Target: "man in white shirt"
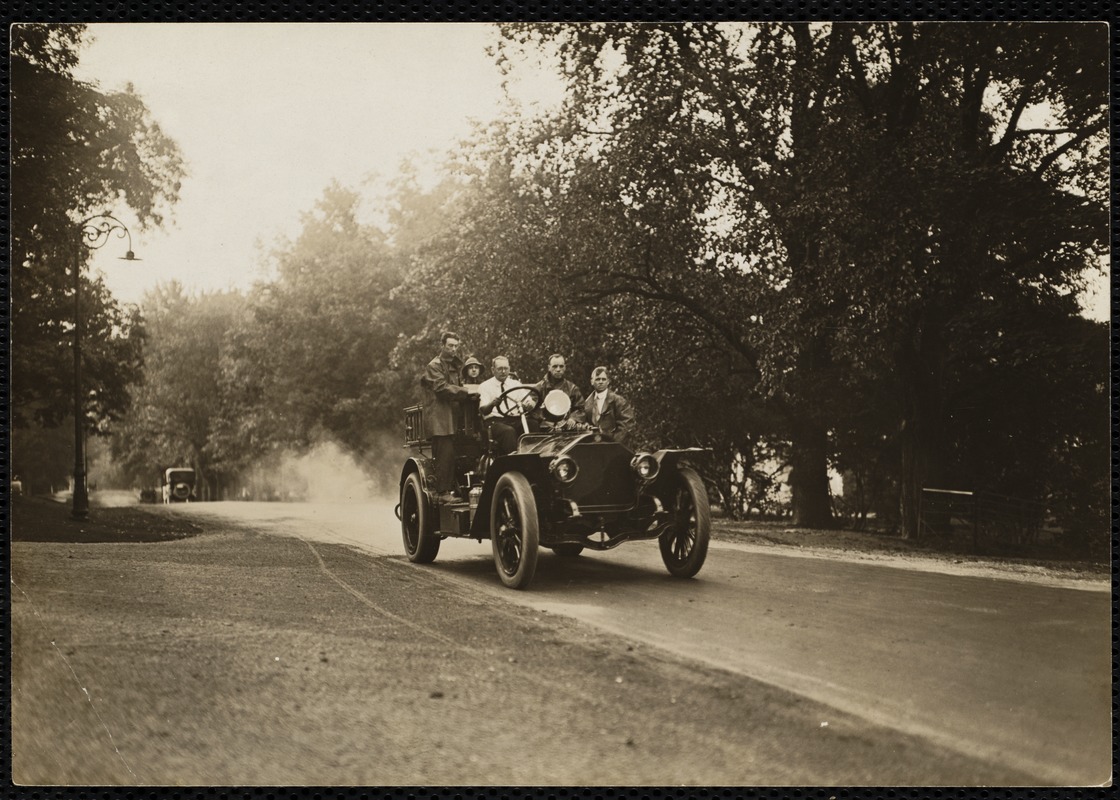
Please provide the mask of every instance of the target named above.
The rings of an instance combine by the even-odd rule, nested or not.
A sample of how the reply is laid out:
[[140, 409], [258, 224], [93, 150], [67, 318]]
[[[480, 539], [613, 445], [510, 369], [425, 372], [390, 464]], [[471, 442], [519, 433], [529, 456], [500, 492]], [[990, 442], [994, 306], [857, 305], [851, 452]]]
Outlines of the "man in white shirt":
[[[493, 376], [479, 385], [479, 408], [490, 427], [490, 435], [500, 454], [507, 454], [516, 449], [518, 437], [522, 431], [516, 418], [503, 416], [499, 412], [496, 402], [503, 393], [511, 388], [525, 386], [521, 382], [510, 376], [510, 367], [508, 359], [502, 355], [492, 359]], [[514, 393], [501, 403], [502, 411], [511, 410], [518, 402], [527, 412], [536, 406], [535, 398], [527, 391]]]

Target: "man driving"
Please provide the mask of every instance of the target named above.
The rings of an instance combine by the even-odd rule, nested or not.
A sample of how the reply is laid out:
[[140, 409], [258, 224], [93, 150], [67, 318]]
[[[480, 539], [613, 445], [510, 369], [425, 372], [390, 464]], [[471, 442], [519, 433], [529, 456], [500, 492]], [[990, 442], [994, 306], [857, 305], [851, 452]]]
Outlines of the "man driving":
[[479, 408], [490, 427], [490, 438], [494, 443], [499, 454], [507, 454], [516, 449], [520, 432], [515, 425], [515, 417], [517, 412], [522, 409], [527, 412], [533, 409], [537, 402], [529, 391], [511, 393], [499, 402], [503, 394], [511, 389], [525, 385], [510, 376], [509, 360], [504, 356], [497, 356], [492, 359], [492, 368], [493, 376], [479, 385]]

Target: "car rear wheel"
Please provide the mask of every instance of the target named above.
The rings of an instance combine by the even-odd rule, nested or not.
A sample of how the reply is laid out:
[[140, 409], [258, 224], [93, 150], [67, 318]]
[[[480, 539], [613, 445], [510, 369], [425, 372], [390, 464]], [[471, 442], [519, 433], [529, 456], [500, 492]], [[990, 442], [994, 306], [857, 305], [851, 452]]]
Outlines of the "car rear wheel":
[[558, 556], [571, 558], [579, 556], [584, 551], [584, 545], [575, 543], [564, 543], [551, 546], [551, 548]]
[[431, 563], [436, 557], [440, 547], [441, 539], [434, 534], [432, 511], [421, 488], [419, 476], [414, 473], [409, 475], [402, 488], [400, 503], [400, 514], [404, 547], [408, 559], [414, 563]]
[[515, 589], [525, 589], [533, 579], [539, 555], [539, 526], [536, 502], [529, 483], [523, 475], [514, 472], [502, 475], [496, 483], [491, 506], [491, 537], [494, 560], [499, 577], [506, 586]]
[[671, 497], [673, 518], [659, 539], [661, 555], [668, 570], [675, 577], [690, 578], [697, 574], [705, 562], [710, 536], [710, 508], [706, 490], [698, 474], [693, 469], [681, 468], [678, 474], [678, 482]]

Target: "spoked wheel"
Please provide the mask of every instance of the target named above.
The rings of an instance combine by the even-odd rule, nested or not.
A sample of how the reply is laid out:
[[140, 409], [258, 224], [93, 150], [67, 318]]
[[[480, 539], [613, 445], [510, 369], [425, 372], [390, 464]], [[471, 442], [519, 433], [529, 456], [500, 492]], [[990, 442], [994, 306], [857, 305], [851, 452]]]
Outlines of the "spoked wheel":
[[697, 574], [705, 562], [710, 536], [710, 508], [706, 490], [698, 474], [693, 469], [683, 468], [679, 470], [679, 480], [671, 495], [673, 518], [665, 532], [660, 535], [659, 542], [662, 559], [671, 575], [678, 577], [689, 578]]
[[516, 589], [526, 589], [534, 576], [539, 554], [539, 528], [536, 502], [527, 478], [518, 473], [505, 473], [496, 483], [491, 506], [491, 537], [494, 560], [499, 577], [506, 586]]
[[551, 546], [551, 548], [558, 556], [570, 558], [579, 556], [584, 551], [584, 545], [576, 543], [562, 543]]
[[406, 554], [412, 563], [431, 563], [436, 557], [440, 547], [441, 540], [434, 532], [434, 520], [421, 486], [419, 476], [414, 472], [406, 480], [401, 492], [400, 509], [403, 542]]

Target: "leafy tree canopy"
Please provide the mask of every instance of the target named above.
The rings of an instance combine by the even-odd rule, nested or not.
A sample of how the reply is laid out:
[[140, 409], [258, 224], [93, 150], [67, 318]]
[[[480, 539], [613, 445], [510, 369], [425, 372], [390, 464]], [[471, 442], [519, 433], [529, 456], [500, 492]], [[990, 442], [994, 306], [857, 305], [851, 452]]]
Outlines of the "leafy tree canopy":
[[[12, 27], [11, 87], [12, 267], [13, 409], [16, 424], [57, 425], [71, 409], [66, 351], [74, 322], [74, 270], [80, 270], [90, 254], [80, 243], [79, 221], [124, 203], [142, 226], [163, 224], [167, 209], [176, 202], [184, 168], [176, 144], [161, 131], [138, 96], [130, 90], [109, 93], [72, 77], [86, 30], [82, 25], [18, 24]], [[127, 400], [123, 385], [136, 375], [138, 343], [128, 341], [139, 321], [134, 312], [121, 308], [96, 279], [80, 276], [82, 310], [86, 332], [83, 343], [87, 364], [85, 376], [99, 393], [89, 412], [99, 424], [122, 411]]]

